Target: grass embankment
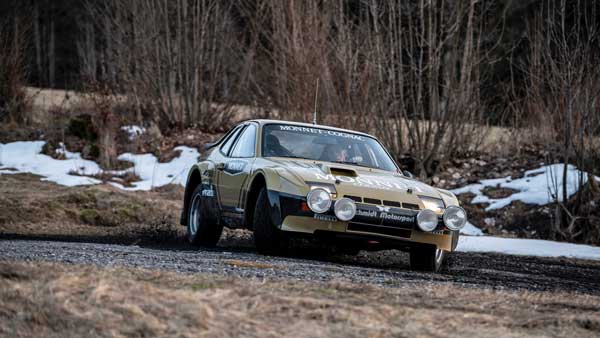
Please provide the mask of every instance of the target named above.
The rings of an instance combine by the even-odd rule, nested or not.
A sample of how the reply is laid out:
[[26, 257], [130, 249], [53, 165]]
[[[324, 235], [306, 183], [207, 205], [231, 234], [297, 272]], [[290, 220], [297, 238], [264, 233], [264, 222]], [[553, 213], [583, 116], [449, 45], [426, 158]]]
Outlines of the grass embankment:
[[126, 192], [108, 185], [101, 185], [74, 187], [64, 187], [53, 183], [40, 181], [40, 177], [28, 174], [0, 175], [0, 234], [49, 237], [79, 240], [108, 240], [131, 244], [137, 241], [155, 241], [167, 244], [173, 242], [181, 242], [186, 230], [178, 224], [183, 193], [183, 188], [179, 186], [166, 186], [151, 192]]

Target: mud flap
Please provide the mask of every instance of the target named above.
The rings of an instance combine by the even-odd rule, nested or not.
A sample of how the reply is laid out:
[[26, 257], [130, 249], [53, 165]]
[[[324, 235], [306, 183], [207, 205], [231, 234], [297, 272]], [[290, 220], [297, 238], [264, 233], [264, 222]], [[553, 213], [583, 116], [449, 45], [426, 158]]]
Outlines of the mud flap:
[[281, 228], [282, 221], [281, 216], [281, 207], [279, 195], [279, 192], [270, 190], [267, 190], [267, 194], [269, 202], [270, 208], [270, 214], [272, 222], [277, 228]]
[[453, 231], [452, 234], [452, 251], [455, 251], [458, 243], [459, 235], [460, 237], [459, 231]]

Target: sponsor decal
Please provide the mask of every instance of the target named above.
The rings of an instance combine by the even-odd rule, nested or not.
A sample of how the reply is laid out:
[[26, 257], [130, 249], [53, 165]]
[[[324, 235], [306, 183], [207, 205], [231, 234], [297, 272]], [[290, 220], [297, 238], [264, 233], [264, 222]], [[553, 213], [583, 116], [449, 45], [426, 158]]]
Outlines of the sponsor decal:
[[326, 221], [333, 222], [338, 221], [337, 217], [331, 215], [315, 214], [314, 215], [314, 219], [322, 221]]
[[224, 171], [231, 174], [237, 174], [243, 172], [247, 164], [245, 161], [235, 160], [234, 161], [230, 161], [225, 164], [225, 166]]
[[211, 189], [205, 189], [207, 190], [202, 190], [201, 195], [204, 197], [214, 197], [215, 193], [215, 191]]
[[352, 177], [337, 175], [315, 173], [317, 179], [335, 182], [336, 180], [344, 183], [351, 184], [358, 187], [368, 187], [383, 190], [395, 190], [404, 191], [411, 189], [421, 193], [427, 193], [427, 186], [418, 182], [411, 182], [410, 185], [399, 180], [392, 181], [369, 177]]
[[356, 214], [356, 216], [366, 217], [373, 218], [378, 218], [378, 212], [374, 210], [365, 210], [357, 209]]
[[402, 215], [399, 215], [383, 212], [381, 214], [380, 212], [380, 217], [385, 220], [391, 220], [403, 223], [411, 223], [415, 221], [415, 217], [406, 216]]
[[357, 209], [356, 216], [376, 219], [380, 219], [394, 221], [402, 223], [413, 223], [416, 217], [412, 216], [401, 215], [393, 213], [388, 209], [387, 211], [379, 210], [379, 211], [372, 209], [373, 210]]
[[280, 125], [279, 128], [283, 131], [289, 131], [301, 133], [307, 133], [321, 135], [348, 138], [361, 141], [363, 140], [363, 136], [354, 134], [331, 130], [315, 128], [297, 126], [285, 125]]

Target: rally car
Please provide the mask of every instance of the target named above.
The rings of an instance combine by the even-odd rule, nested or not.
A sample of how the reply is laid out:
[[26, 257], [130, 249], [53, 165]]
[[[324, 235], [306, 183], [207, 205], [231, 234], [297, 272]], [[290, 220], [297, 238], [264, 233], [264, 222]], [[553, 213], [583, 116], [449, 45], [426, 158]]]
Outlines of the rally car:
[[306, 236], [320, 240], [343, 253], [356, 253], [360, 250], [400, 249], [409, 251], [411, 269], [439, 272], [447, 254], [456, 248], [460, 230], [466, 223], [466, 213], [459, 205], [457, 198], [449, 191], [432, 187], [416, 180], [407, 172], [403, 173], [388, 152], [376, 138], [364, 133], [313, 124], [268, 120], [250, 120], [238, 124], [215, 143], [208, 144], [199, 162], [191, 168], [186, 185], [181, 224], [187, 226], [189, 242], [199, 246], [216, 246], [224, 226], [252, 229], [257, 250], [261, 254], [275, 255], [284, 254], [293, 236]]

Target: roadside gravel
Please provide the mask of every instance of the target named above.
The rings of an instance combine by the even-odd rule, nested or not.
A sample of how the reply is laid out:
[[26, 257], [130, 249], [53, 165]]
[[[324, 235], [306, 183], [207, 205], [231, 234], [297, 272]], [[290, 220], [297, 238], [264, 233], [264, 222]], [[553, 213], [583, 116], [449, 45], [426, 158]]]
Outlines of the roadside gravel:
[[568, 259], [557, 259], [474, 253], [452, 253], [447, 270], [440, 274], [417, 273], [409, 270], [407, 254], [394, 251], [386, 251], [375, 253], [362, 252], [357, 256], [336, 256], [318, 257], [310, 252], [301, 252], [292, 257], [270, 257], [258, 255], [247, 244], [225, 243], [221, 246], [211, 250], [191, 248], [185, 245], [174, 247], [144, 246], [20, 239], [0, 239], [0, 260], [17, 261], [44, 261], [105, 266], [120, 266], [173, 271], [187, 273], [206, 273], [254, 279], [296, 280], [308, 282], [341, 281], [370, 284], [387, 287], [403, 287], [421, 283], [453, 284], [466, 287], [489, 288], [499, 290], [559, 291], [595, 295], [600, 295], [600, 262]]

